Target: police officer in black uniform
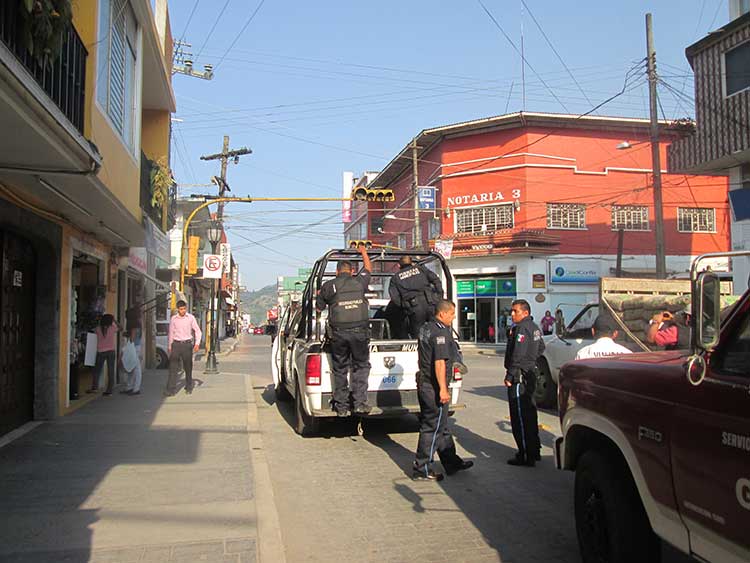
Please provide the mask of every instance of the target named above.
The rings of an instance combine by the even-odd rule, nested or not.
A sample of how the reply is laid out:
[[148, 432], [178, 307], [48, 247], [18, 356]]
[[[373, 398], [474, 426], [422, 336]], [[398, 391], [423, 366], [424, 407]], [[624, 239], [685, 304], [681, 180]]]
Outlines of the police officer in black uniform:
[[536, 385], [536, 365], [538, 357], [542, 355], [545, 347], [540, 328], [535, 324], [530, 316], [530, 305], [526, 300], [520, 299], [512, 302], [511, 317], [514, 325], [511, 329], [506, 350], [504, 365], [506, 369], [505, 384], [507, 388], [512, 430], [518, 449], [516, 456], [507, 461], [511, 465], [532, 467], [541, 459], [540, 454], [541, 445], [539, 437], [537, 409], [533, 401], [533, 395]]
[[400, 260], [400, 271], [394, 274], [390, 280], [389, 293], [392, 302], [403, 309], [407, 316], [409, 322], [408, 331], [410, 338], [417, 338], [421, 327], [425, 322], [433, 317], [435, 305], [442, 298], [443, 292], [440, 278], [434, 273], [423, 266], [412, 264], [411, 256], [403, 256]]
[[451, 396], [448, 385], [452, 377], [454, 360], [457, 355], [457, 347], [452, 335], [451, 325], [455, 317], [455, 306], [451, 301], [441, 300], [436, 305], [436, 319], [423, 324], [418, 341], [419, 372], [417, 378], [418, 398], [420, 406], [420, 431], [413, 471], [413, 480], [441, 481], [444, 475], [433, 471], [429, 466], [436, 451], [446, 472], [449, 476], [473, 466], [473, 461], [464, 461], [457, 455], [455, 445], [448, 427], [448, 409]]
[[364, 266], [363, 271], [356, 275], [352, 263], [347, 261], [337, 262], [337, 277], [324, 283], [316, 299], [316, 308], [320, 312], [328, 305], [329, 311], [327, 332], [331, 345], [332, 368], [334, 379], [333, 401], [332, 405], [338, 416], [343, 417], [350, 415], [350, 387], [347, 380], [348, 373], [351, 367], [351, 402], [355, 414], [368, 414], [372, 409], [367, 403], [367, 392], [370, 367], [369, 356], [369, 331], [368, 302], [365, 296], [371, 278], [371, 263], [364, 245], [360, 245], [358, 249], [363, 258]]

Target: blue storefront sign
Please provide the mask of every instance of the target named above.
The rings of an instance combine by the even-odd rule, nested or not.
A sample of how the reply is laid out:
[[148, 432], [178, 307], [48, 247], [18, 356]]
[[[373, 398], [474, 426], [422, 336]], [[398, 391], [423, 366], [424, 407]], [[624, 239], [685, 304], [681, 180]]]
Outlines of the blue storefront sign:
[[435, 209], [435, 187], [418, 187], [418, 209]]
[[595, 265], [571, 261], [549, 261], [550, 275], [550, 283], [565, 284], [597, 284], [600, 277], [598, 269]]

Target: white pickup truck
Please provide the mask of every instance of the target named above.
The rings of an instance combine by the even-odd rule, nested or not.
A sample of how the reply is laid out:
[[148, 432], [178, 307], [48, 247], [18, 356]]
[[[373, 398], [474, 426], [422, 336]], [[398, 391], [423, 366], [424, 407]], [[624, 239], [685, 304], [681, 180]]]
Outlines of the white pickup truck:
[[[324, 341], [327, 312], [317, 313], [315, 309], [315, 297], [323, 283], [335, 276], [336, 263], [343, 260], [356, 261], [360, 254], [355, 250], [333, 250], [317, 261], [308, 280], [299, 306], [286, 308], [279, 324], [279, 332], [272, 348], [272, 372], [276, 395], [279, 400], [295, 400], [295, 431], [301, 435], [317, 434], [320, 419], [337, 416], [330, 406], [333, 384], [330, 354]], [[385, 315], [387, 288], [388, 281], [397, 268], [401, 256], [410, 255], [414, 262], [428, 267], [437, 265], [442, 270], [444, 287], [453, 288], [450, 272], [441, 255], [432, 252], [422, 253], [411, 251], [381, 251], [370, 253], [373, 269], [368, 297], [370, 313], [370, 369], [367, 402], [374, 408], [368, 417], [394, 417], [419, 412], [416, 385], [418, 366], [417, 344], [415, 340], [394, 339], [391, 335], [397, 332]], [[450, 384], [451, 394], [450, 412], [459, 407], [462, 376], [456, 369]]]

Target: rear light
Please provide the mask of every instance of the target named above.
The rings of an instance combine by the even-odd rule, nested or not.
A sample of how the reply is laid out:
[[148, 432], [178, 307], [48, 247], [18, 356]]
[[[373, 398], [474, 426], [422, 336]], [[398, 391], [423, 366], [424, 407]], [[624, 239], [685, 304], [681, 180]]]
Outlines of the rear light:
[[460, 368], [454, 365], [453, 370], [453, 381], [462, 381], [462, 375], [460, 371]]
[[309, 354], [306, 359], [305, 379], [307, 385], [321, 385], [321, 355], [317, 354]]

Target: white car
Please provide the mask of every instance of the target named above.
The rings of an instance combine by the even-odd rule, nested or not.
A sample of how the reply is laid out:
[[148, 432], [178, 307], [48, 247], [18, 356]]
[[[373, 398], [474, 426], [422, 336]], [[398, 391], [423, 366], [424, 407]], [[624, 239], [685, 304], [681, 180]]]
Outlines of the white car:
[[[279, 333], [272, 346], [272, 372], [276, 395], [279, 400], [295, 400], [295, 431], [301, 435], [316, 434], [320, 419], [337, 416], [330, 406], [333, 386], [330, 354], [323, 340], [327, 312], [316, 316], [314, 298], [325, 279], [333, 276], [327, 268], [338, 260], [353, 260], [359, 255], [356, 250], [330, 251], [316, 263], [306, 287], [299, 308], [287, 308], [279, 324]], [[395, 339], [391, 337], [391, 324], [383, 316], [389, 300], [368, 294], [370, 313], [370, 358], [371, 368], [368, 381], [368, 402], [372, 407], [371, 416], [387, 417], [419, 412], [416, 384], [418, 368], [417, 344], [415, 340]], [[440, 263], [448, 280], [446, 287], [452, 287], [449, 271], [441, 256], [431, 253], [417, 253], [412, 251], [381, 252], [373, 260], [374, 266], [378, 261], [387, 263], [382, 270], [373, 272], [371, 286], [386, 287], [381, 282], [393, 275], [389, 267], [395, 267], [400, 257], [409, 254], [418, 263]], [[461, 407], [459, 403], [463, 376], [454, 368], [453, 380], [449, 385], [451, 393], [449, 412]]]
[[545, 352], [539, 359], [537, 363], [537, 383], [534, 398], [537, 405], [547, 408], [553, 408], [557, 406], [557, 389], [560, 369], [566, 363], [574, 359], [580, 349], [594, 342], [591, 329], [595, 320], [599, 314], [599, 303], [589, 303], [579, 312], [567, 327], [559, 334], [544, 336]]
[[157, 369], [166, 369], [169, 365], [169, 356], [167, 352], [168, 346], [168, 335], [169, 321], [165, 322], [156, 322], [155, 353], [154, 364]]

